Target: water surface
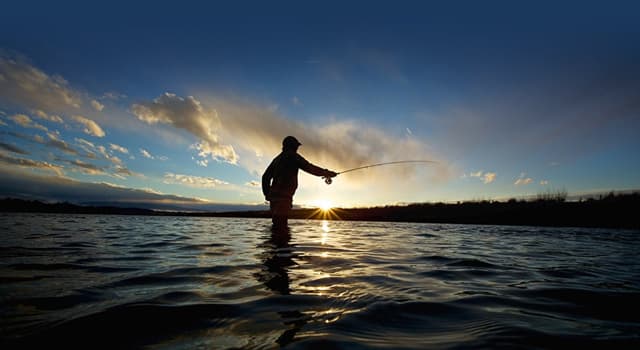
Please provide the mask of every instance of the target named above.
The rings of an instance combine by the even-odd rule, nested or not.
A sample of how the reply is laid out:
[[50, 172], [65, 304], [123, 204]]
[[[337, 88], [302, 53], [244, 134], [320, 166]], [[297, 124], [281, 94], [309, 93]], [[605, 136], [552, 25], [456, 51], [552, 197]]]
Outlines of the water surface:
[[273, 238], [269, 221], [260, 219], [70, 215], [0, 214], [0, 301], [2, 342], [14, 348], [40, 344], [87, 347], [174, 349], [199, 348], [401, 348], [565, 348], [574, 346], [636, 348], [640, 345], [640, 247], [637, 231], [602, 229], [557, 228], [365, 222], [291, 221], [291, 239]]

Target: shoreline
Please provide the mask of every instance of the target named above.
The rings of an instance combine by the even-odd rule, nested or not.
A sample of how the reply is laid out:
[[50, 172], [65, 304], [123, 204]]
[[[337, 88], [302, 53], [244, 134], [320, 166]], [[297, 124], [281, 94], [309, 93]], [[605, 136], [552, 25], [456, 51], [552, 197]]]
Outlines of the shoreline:
[[[435, 223], [561, 227], [617, 228], [624, 229], [640, 229], [640, 220], [633, 209], [640, 207], [640, 193], [618, 195], [611, 194], [603, 198], [572, 202], [556, 199], [540, 199], [532, 201], [524, 201], [510, 200], [506, 202], [488, 201], [455, 203], [457, 204], [431, 203], [412, 204], [404, 206], [391, 206], [364, 208], [352, 208], [346, 209], [336, 208], [326, 211], [311, 208], [303, 209], [292, 209], [289, 219], [305, 219], [351, 221], [403, 222], [412, 223]], [[204, 217], [261, 218], [271, 218], [268, 210], [246, 211], [212, 212], [162, 211], [138, 208], [85, 206], [68, 203], [47, 203], [10, 198], [0, 199], [0, 212], [34, 213], [83, 214], [163, 216]]]

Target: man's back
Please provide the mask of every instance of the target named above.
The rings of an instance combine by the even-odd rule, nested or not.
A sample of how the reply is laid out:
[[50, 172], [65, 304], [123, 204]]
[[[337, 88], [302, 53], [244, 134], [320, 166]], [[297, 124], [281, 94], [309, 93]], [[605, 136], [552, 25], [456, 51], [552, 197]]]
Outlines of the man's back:
[[[291, 198], [294, 194], [298, 186], [298, 182], [297, 177], [299, 168], [305, 165], [302, 163], [308, 163], [300, 155], [293, 151], [283, 151], [273, 160], [263, 175], [263, 191], [267, 197], [274, 198]], [[272, 180], [269, 186], [269, 183]]]

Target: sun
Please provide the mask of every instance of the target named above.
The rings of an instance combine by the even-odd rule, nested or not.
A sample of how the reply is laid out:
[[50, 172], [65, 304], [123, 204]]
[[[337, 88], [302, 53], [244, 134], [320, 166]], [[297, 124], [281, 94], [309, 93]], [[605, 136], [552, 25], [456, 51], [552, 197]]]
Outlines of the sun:
[[331, 211], [332, 207], [332, 203], [329, 200], [323, 199], [316, 201], [316, 205], [324, 212], [326, 212]]
[[317, 199], [310, 202], [309, 206], [315, 209], [311, 210], [307, 219], [337, 220], [341, 220], [339, 213], [341, 209], [334, 207], [333, 203], [326, 199]]

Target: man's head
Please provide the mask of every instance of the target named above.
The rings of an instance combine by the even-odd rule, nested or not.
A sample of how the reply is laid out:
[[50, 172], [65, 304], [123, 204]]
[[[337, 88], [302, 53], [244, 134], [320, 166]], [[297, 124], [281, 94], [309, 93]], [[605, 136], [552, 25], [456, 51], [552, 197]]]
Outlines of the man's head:
[[283, 139], [282, 146], [283, 150], [291, 150], [296, 151], [301, 144], [295, 137], [291, 136], [288, 136]]

